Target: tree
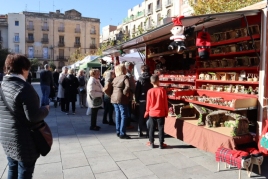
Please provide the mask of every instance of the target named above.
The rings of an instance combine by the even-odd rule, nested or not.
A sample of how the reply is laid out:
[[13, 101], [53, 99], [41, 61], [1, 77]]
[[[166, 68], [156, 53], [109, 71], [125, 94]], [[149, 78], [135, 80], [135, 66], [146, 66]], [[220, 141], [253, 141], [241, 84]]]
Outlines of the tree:
[[193, 10], [194, 11], [192, 15], [213, 14], [212, 13], [228, 12], [235, 11], [239, 9], [256, 3], [262, 1], [262, 0], [220, 0], [189, 0], [189, 3]]
[[52, 70], [53, 72], [56, 68], [56, 66], [53, 61], [49, 61], [49, 63], [48, 63], [50, 67]]
[[0, 49], [0, 72], [4, 71], [3, 70], [6, 58], [9, 53], [8, 49]]
[[39, 67], [42, 65], [38, 59], [36, 58], [30, 60], [31, 66], [31, 72], [33, 73], [37, 71], [38, 70], [38, 66]]
[[86, 53], [87, 54], [82, 54], [80, 48], [78, 49], [76, 49], [74, 53], [71, 55], [69, 61], [68, 59], [68, 63], [69, 65], [74, 63], [83, 59], [90, 54]]

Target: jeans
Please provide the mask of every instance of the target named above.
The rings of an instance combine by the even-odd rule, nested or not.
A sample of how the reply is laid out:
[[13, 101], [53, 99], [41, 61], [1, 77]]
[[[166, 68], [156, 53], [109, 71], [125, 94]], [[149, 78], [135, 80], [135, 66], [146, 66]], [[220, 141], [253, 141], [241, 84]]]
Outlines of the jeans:
[[149, 140], [152, 144], [154, 141], [154, 135], [156, 122], [158, 125], [158, 129], [159, 141], [161, 145], [164, 141], [164, 129], [165, 117], [153, 117], [149, 116]]
[[107, 116], [109, 113], [109, 123], [113, 123], [113, 115], [114, 107], [112, 103], [111, 102], [111, 98], [109, 96], [105, 95], [104, 96], [104, 111], [103, 118], [103, 122], [106, 121], [107, 121]]
[[45, 85], [41, 85], [42, 96], [41, 103], [42, 106], [49, 105], [49, 98], [50, 90], [50, 86]]
[[[145, 116], [144, 115], [146, 110], [146, 101], [142, 102], [140, 102], [139, 105], [139, 111], [138, 126], [138, 131], [141, 132], [143, 131], [145, 124], [147, 119], [143, 117]], [[147, 133], [148, 135], [148, 128], [146, 128]]]
[[32, 175], [34, 171], [36, 160], [31, 162], [23, 162], [17, 161], [9, 157], [7, 157], [9, 169], [8, 172], [8, 179], [32, 179]]
[[78, 96], [79, 94], [79, 105], [82, 107], [86, 107], [86, 97], [87, 93], [85, 92], [80, 92], [80, 90]]
[[126, 134], [126, 126], [127, 114], [127, 110], [128, 106], [126, 105], [118, 104], [114, 104], [115, 113], [116, 129], [116, 133], [120, 135], [121, 136], [127, 135]]
[[96, 127], [97, 116], [99, 108], [91, 108], [91, 126], [92, 128]]

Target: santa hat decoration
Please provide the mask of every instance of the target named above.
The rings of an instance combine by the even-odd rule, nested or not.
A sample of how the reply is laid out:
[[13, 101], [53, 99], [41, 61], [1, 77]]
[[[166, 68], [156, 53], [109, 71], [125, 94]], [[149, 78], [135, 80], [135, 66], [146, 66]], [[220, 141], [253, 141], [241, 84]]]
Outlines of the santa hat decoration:
[[210, 34], [209, 33], [204, 31], [200, 31], [197, 36], [196, 41], [196, 46], [198, 49], [199, 57], [202, 59], [208, 59], [210, 54], [211, 40]]
[[183, 26], [182, 22], [181, 21], [182, 18], [184, 18], [184, 16], [180, 16], [176, 17], [173, 17], [172, 19], [174, 26]]

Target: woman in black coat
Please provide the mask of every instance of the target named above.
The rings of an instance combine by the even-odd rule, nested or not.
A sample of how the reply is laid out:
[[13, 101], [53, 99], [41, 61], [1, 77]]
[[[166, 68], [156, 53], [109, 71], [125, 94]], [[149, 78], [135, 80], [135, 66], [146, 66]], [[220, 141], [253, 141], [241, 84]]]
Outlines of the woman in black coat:
[[[31, 179], [34, 169], [36, 161], [40, 156], [30, 132], [29, 128], [34, 125], [44, 120], [44, 118], [49, 114], [49, 105], [40, 107], [40, 102], [39, 97], [32, 85], [26, 82], [30, 67], [30, 61], [24, 56], [14, 54], [16, 55], [8, 55], [5, 64], [6, 75], [3, 80], [1, 86], [2, 92], [0, 100], [0, 140], [7, 157], [9, 169], [8, 174], [8, 179], [22, 178], [25, 179]], [[3, 100], [5, 97], [7, 104]], [[8, 106], [10, 106], [11, 112]]]
[[72, 113], [75, 114], [75, 109], [76, 111], [75, 105], [77, 98], [79, 84], [78, 80], [74, 75], [74, 71], [73, 69], [69, 69], [68, 72], [68, 76], [63, 80], [62, 85], [64, 89], [64, 96], [66, 103], [66, 114], [69, 115], [69, 108], [71, 102], [72, 104]]

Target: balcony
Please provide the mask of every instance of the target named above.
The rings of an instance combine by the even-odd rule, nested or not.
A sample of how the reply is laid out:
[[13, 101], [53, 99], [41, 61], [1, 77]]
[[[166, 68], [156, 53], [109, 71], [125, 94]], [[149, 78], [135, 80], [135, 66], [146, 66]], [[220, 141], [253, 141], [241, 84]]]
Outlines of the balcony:
[[96, 30], [90, 30], [90, 34], [96, 34]]
[[20, 38], [17, 36], [16, 35], [13, 39], [14, 44], [15, 43], [19, 43], [20, 42]]
[[49, 39], [47, 38], [42, 38], [41, 41], [43, 44], [48, 44], [49, 43]]
[[58, 27], [58, 32], [65, 32], [65, 27]]
[[153, 14], [153, 8], [151, 8], [147, 10], [146, 15], [150, 15]]
[[162, 6], [163, 5], [159, 4], [157, 5], [156, 6], [156, 12], [161, 11], [162, 10]]
[[32, 59], [36, 59], [34, 58], [43, 60], [50, 59], [50, 55], [46, 54], [47, 55], [41, 54], [30, 54], [32, 55], [26, 54], [26, 57]]
[[81, 33], [81, 29], [79, 28], [75, 28], [75, 33]]
[[58, 42], [58, 47], [65, 47], [65, 42], [60, 42], [62, 41]]
[[27, 39], [26, 37], [26, 42], [29, 43], [33, 43], [34, 41], [34, 37], [28, 37]]
[[97, 49], [96, 44], [90, 44], [90, 49]]
[[34, 30], [34, 26], [32, 25], [27, 25], [27, 30], [32, 31]]
[[56, 60], [57, 59], [59, 61], [68, 61], [69, 57], [70, 56], [57, 56]]
[[47, 26], [42, 26], [42, 31], [49, 31], [49, 27]]
[[75, 42], [74, 45], [75, 48], [77, 48], [81, 47], [81, 43], [79, 42]]
[[168, 7], [172, 6], [173, 4], [172, 0], [166, 0], [165, 6]]
[[13, 53], [18, 54], [22, 54], [22, 50], [20, 49], [11, 49], [10, 52]]

